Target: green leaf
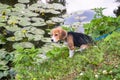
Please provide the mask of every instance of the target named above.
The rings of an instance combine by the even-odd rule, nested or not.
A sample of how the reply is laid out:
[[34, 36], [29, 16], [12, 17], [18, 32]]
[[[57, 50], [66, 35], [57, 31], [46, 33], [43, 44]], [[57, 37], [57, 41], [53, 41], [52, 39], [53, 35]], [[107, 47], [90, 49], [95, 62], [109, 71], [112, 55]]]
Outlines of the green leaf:
[[4, 72], [0, 71], [0, 79], [8, 75], [8, 71], [2, 71]]
[[7, 22], [8, 24], [13, 25], [17, 24], [18, 22], [18, 17], [16, 16], [10, 16], [9, 20]]
[[51, 38], [42, 38], [41, 40], [44, 42], [51, 42]]
[[5, 44], [5, 42], [4, 42], [1, 40], [0, 39], [0, 44]]
[[33, 20], [31, 21], [38, 22], [36, 21], [44, 22], [44, 19], [42, 18], [38, 18], [34, 17], [30, 19]]
[[0, 16], [0, 22], [6, 22], [8, 18], [8, 16]]
[[[18, 12], [19, 11], [22, 11], [20, 9], [14, 8], [15, 11], [10, 13], [11, 14], [7, 14], [10, 16], [14, 16], [12, 15], [20, 17], [23, 16], [22, 14]], [[17, 11], [15, 10], [19, 10]]]
[[42, 39], [43, 37], [43, 35], [34, 35], [34, 41], [38, 41]]
[[3, 61], [0, 61], [0, 70], [8, 70], [8, 66], [5, 65], [9, 62], [5, 61], [1, 60]]
[[21, 29], [22, 28], [20, 28], [16, 25], [12, 25], [10, 26], [6, 26], [5, 28], [9, 31], [17, 31]]
[[22, 20], [22, 17], [18, 23], [19, 25], [23, 26], [27, 26], [31, 25], [31, 22], [24, 18]]
[[62, 14], [58, 11], [53, 10], [55, 9], [48, 9], [50, 10], [46, 10], [45, 13], [49, 13], [56, 14]]
[[5, 57], [8, 52], [3, 49], [0, 49], [0, 59], [6, 58]]
[[62, 4], [54, 3], [52, 4], [53, 8], [53, 9], [57, 10], [61, 10], [61, 11], [66, 9]]
[[25, 48], [31, 48], [35, 46], [31, 43], [29, 42], [22, 42], [20, 43], [15, 43], [13, 44], [13, 48], [16, 49], [20, 47]]
[[38, 27], [41, 26], [45, 26], [47, 24], [44, 22], [37, 21], [35, 22], [30, 25]]
[[18, 0], [18, 2], [23, 3], [29, 3], [31, 1], [29, 0]]
[[25, 9], [26, 6], [24, 4], [18, 3], [13, 6], [16, 8]]
[[2, 9], [6, 9], [10, 6], [6, 4], [1, 4], [0, 2], [0, 10]]
[[36, 27], [31, 27], [29, 30], [29, 32], [34, 33], [32, 34], [40, 35], [45, 33], [44, 30], [35, 28]]
[[18, 30], [20, 31], [16, 31], [14, 34], [16, 38], [17, 37], [20, 38], [25, 37], [26, 31], [25, 34], [22, 30]]
[[54, 22], [59, 22], [57, 23], [62, 22], [65, 20], [62, 18], [57, 17], [53, 17], [50, 19]]
[[6, 23], [0, 23], [0, 27], [2, 27], [6, 26]]
[[55, 24], [55, 22], [51, 20], [47, 20], [46, 23], [49, 25]]
[[10, 41], [19, 41], [23, 39], [23, 38], [18, 36], [14, 36], [12, 37], [8, 37], [7, 40]]
[[39, 15], [39, 14], [31, 11], [27, 9], [25, 9], [25, 10], [21, 12], [24, 16], [29, 17], [35, 17]]

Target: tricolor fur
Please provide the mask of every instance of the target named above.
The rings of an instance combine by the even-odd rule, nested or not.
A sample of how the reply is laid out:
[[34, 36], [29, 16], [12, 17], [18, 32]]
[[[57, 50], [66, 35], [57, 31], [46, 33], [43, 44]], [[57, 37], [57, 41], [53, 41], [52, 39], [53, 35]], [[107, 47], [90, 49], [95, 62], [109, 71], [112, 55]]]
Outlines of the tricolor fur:
[[69, 57], [72, 57], [74, 55], [74, 51], [75, 47], [80, 47], [80, 51], [84, 50], [84, 49], [88, 48], [88, 46], [91, 42], [92, 44], [92, 38], [91, 37], [87, 35], [82, 33], [72, 32], [68, 32], [59, 27], [52, 29], [51, 34], [52, 34], [52, 38], [51, 41], [54, 42], [58, 42], [62, 40], [66, 42], [67, 42], [67, 43], [69, 50]]

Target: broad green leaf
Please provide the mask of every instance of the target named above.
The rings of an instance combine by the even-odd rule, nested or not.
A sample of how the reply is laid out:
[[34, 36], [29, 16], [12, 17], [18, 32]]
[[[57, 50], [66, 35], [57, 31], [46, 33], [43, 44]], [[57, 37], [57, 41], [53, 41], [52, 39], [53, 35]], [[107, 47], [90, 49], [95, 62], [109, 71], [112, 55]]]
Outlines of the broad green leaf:
[[[21, 38], [26, 36], [24, 35], [28, 32], [23, 32], [22, 30], [18, 30], [20, 31], [17, 31], [14, 33], [15, 37]], [[14, 40], [14, 39], [13, 38], [13, 40]]]
[[19, 41], [23, 39], [23, 37], [15, 36], [11, 36], [13, 37], [8, 37], [7, 40], [10, 41]]
[[22, 28], [20, 28], [16, 25], [12, 25], [10, 26], [6, 26], [5, 28], [10, 31], [17, 31], [21, 29]]
[[0, 16], [0, 22], [6, 22], [8, 18], [8, 16]]
[[22, 19], [17, 23], [22, 26], [27, 26], [31, 25], [31, 22], [23, 18], [24, 19]]
[[8, 71], [0, 71], [0, 79], [7, 76], [9, 73]]
[[51, 42], [51, 38], [42, 38], [41, 40], [44, 42]]
[[14, 8], [15, 11], [10, 13], [10, 14], [7, 15], [14, 16], [12, 15], [20, 17], [23, 16], [19, 11], [22, 11], [20, 9], [16, 8]]
[[45, 26], [47, 24], [44, 22], [37, 21], [31, 24], [33, 26]]
[[55, 24], [55, 22], [51, 20], [47, 20], [46, 22], [48, 25]]
[[23, 3], [29, 3], [31, 1], [29, 0], [18, 0], [18, 2]]
[[29, 42], [22, 42], [20, 43], [15, 43], [13, 44], [13, 48], [16, 49], [20, 47], [25, 48], [31, 48], [35, 46], [31, 43]]
[[8, 52], [6, 51], [4, 50], [6, 49], [0, 49], [0, 59], [6, 58], [5, 57]]
[[27, 17], [34, 17], [39, 15], [39, 14], [31, 11], [27, 9], [26, 9], [20, 13]]
[[62, 22], [65, 20], [62, 18], [57, 17], [53, 17], [50, 19], [54, 22], [59, 22], [57, 23]]
[[51, 4], [53, 5], [53, 8], [57, 10], [62, 10], [60, 11], [65, 10], [65, 7], [61, 4], [55, 3]]
[[0, 2], [0, 10], [2, 9], [6, 9], [10, 6], [6, 4], [1, 4]]
[[11, 10], [9, 9], [2, 9], [4, 10], [0, 10], [0, 14], [5, 16], [6, 15], [10, 14], [11, 12]]
[[35, 35], [34, 37], [34, 41], [38, 41], [42, 39], [43, 37], [43, 35]]
[[50, 10], [46, 10], [45, 13], [49, 13], [56, 14], [60, 14], [60, 12], [52, 9], [48, 9]]
[[17, 24], [18, 22], [18, 17], [16, 16], [10, 16], [9, 20], [7, 22], [8, 24], [13, 25]]
[[17, 8], [25, 9], [25, 5], [20, 3], [16, 4], [15, 3], [14, 7]]
[[37, 22], [37, 21], [44, 22], [44, 19], [40, 18], [33, 17], [32, 19], [31, 17], [31, 20]]
[[34, 34], [39, 35], [46, 33], [43, 31], [45, 30], [39, 29], [32, 27], [29, 31]]
[[5, 44], [5, 42], [4, 42], [1, 40], [0, 39], [0, 44]]
[[8, 70], [8, 66], [6, 64], [9, 62], [7, 61], [2, 60], [1, 62], [0, 60], [0, 70]]
[[6, 26], [6, 23], [0, 23], [0, 27], [2, 27]]

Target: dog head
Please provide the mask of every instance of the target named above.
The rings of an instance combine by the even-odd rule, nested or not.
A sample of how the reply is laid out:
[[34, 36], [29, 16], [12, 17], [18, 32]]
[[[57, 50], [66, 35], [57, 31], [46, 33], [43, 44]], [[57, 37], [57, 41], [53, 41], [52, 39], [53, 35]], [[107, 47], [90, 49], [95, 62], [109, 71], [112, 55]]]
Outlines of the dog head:
[[51, 41], [53, 42], [57, 42], [61, 40], [64, 40], [67, 36], [67, 32], [61, 28], [59, 27], [52, 29], [51, 33], [52, 35], [52, 37]]

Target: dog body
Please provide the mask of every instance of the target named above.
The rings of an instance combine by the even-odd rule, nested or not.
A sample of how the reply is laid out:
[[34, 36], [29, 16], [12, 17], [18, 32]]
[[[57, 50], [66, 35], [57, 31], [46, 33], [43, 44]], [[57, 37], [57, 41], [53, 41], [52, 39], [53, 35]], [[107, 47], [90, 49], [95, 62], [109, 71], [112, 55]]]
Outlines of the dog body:
[[84, 49], [88, 48], [88, 44], [91, 43], [92, 43], [92, 38], [89, 36], [82, 33], [72, 32], [68, 32], [59, 27], [56, 27], [58, 28], [54, 28], [51, 32], [52, 33], [52, 37], [51, 41], [54, 42], [60, 42], [58, 41], [63, 40], [67, 43], [69, 50], [69, 57], [72, 57], [74, 55], [74, 51], [75, 47], [80, 47], [80, 51], [84, 50]]

